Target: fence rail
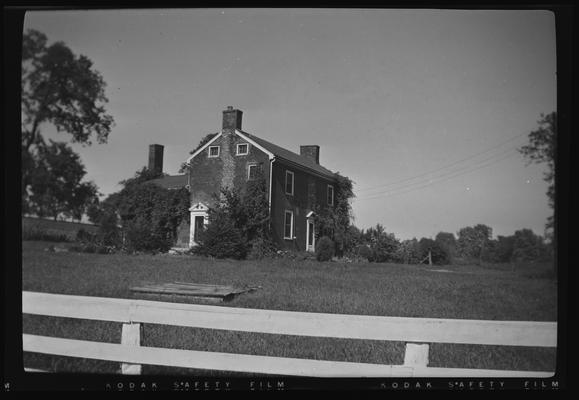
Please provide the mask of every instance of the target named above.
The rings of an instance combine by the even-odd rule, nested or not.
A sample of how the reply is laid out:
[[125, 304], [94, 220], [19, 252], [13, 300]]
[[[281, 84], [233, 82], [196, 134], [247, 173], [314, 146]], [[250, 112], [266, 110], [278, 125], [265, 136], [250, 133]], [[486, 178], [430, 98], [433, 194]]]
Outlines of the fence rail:
[[[127, 374], [140, 374], [142, 364], [238, 372], [299, 376], [370, 377], [406, 376], [443, 377], [447, 376], [466, 377], [551, 377], [554, 372], [442, 368], [428, 367], [428, 343], [455, 343], [485, 345], [556, 347], [556, 322], [494, 321], [412, 318], [329, 314], [224, 307], [138, 300], [65, 295], [30, 292], [23, 292], [23, 313], [59, 317], [119, 322], [123, 324], [121, 344], [56, 338], [23, 334], [23, 351], [122, 362], [121, 372]], [[274, 357], [146, 347], [140, 347], [142, 323], [277, 334], [371, 340], [402, 341], [407, 343], [404, 365], [387, 365]]]

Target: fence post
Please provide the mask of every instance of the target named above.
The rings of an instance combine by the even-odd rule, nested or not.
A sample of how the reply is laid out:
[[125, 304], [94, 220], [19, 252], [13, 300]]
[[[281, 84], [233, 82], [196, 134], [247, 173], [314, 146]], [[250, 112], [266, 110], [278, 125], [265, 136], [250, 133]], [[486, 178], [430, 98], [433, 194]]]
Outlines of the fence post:
[[427, 367], [429, 359], [429, 344], [423, 344], [407, 343], [405, 352], [404, 361], [404, 366], [413, 367], [413, 375], [414, 375], [421, 370]]
[[[140, 346], [141, 332], [142, 327], [140, 323], [131, 323], [127, 324], [123, 324], [122, 329], [122, 333], [121, 344], [129, 346]], [[121, 363], [121, 373], [131, 375], [140, 375], [141, 373], [142, 366], [138, 364]]]

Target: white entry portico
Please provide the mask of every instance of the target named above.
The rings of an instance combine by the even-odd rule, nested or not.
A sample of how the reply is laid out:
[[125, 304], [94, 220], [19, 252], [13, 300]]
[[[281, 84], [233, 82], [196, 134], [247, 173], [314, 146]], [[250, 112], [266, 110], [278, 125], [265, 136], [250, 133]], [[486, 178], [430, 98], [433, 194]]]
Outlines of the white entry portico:
[[200, 233], [208, 223], [208, 212], [209, 208], [203, 203], [200, 202], [195, 204], [189, 208], [190, 214], [190, 234], [189, 247], [193, 247], [197, 245], [198, 237]]

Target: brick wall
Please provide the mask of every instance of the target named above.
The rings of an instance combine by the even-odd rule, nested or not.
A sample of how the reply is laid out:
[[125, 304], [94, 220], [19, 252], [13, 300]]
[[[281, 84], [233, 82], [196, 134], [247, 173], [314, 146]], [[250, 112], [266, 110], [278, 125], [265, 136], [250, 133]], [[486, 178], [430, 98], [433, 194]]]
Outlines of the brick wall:
[[225, 186], [243, 189], [247, 181], [249, 164], [262, 164], [262, 169], [265, 175], [266, 180], [269, 184], [269, 160], [267, 155], [257, 148], [249, 144], [248, 155], [236, 155], [237, 147], [237, 143], [246, 143], [243, 139], [238, 136], [225, 130], [221, 137], [216, 140], [211, 146], [220, 146], [220, 156], [217, 158], [208, 158], [208, 148], [195, 157], [191, 162], [190, 173], [191, 201], [193, 205], [200, 201], [209, 206], [213, 204], [212, 194], [219, 193], [220, 188]]
[[[274, 238], [281, 247], [290, 250], [296, 250], [303, 251], [306, 249], [307, 221], [306, 215], [312, 210], [315, 204], [327, 205], [327, 185], [333, 182], [329, 179], [323, 178], [309, 173], [285, 163], [281, 160], [276, 160], [273, 165], [273, 180], [272, 184], [274, 188], [272, 207], [272, 222], [274, 229]], [[285, 210], [291, 210], [294, 214], [294, 232], [295, 240], [290, 240], [284, 239], [284, 226]], [[285, 178], [287, 169], [294, 173], [294, 196], [285, 194]]]

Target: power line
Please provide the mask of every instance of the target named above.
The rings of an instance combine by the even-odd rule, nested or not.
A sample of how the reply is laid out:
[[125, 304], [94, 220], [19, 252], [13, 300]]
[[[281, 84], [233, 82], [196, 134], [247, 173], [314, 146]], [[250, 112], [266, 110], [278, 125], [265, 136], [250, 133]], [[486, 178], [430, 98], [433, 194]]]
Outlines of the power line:
[[440, 172], [433, 176], [429, 178], [423, 178], [416, 182], [410, 182], [400, 185], [396, 185], [392, 184], [390, 188], [373, 193], [368, 193], [364, 196], [373, 196], [414, 186], [419, 185], [426, 183], [432, 183], [432, 181], [437, 179], [444, 178], [447, 176], [454, 176], [454, 174], [469, 170], [469, 168], [476, 167], [485, 163], [489, 161], [501, 161], [503, 156], [507, 154], [514, 154], [517, 152], [513, 151], [517, 148], [516, 146], [504, 150], [500, 152], [481, 160], [479, 160], [475, 163], [467, 166], [463, 166], [447, 171]]
[[482, 155], [490, 152], [504, 145], [505, 144], [517, 139], [522, 136], [527, 135], [527, 133], [521, 133], [502, 142], [482, 152], [475, 154], [445, 165], [431, 171], [428, 171], [415, 176], [388, 183], [383, 184], [375, 186], [358, 189], [357, 192], [371, 191], [375, 189], [383, 188], [401, 183], [432, 174], [432, 173], [440, 171], [450, 167], [475, 158]]
[[[471, 168], [466, 170], [458, 171], [452, 174], [445, 176], [443, 175], [438, 178], [444, 178], [435, 181], [431, 181], [416, 187], [411, 187], [412, 185], [408, 185], [410, 187], [408, 190], [398, 191], [401, 189], [405, 189], [403, 187], [392, 189], [381, 194], [373, 194], [369, 196], [371, 197], [360, 198], [357, 200], [368, 200], [408, 193], [425, 188], [432, 185], [432, 184], [444, 182], [459, 176], [467, 174], [493, 165], [497, 163], [513, 156], [517, 154], [517, 152], [512, 150], [506, 153], [500, 158], [491, 162], [488, 162], [478, 166], [477, 168]], [[419, 182], [412, 184], [415, 185], [421, 183]]]
[[434, 176], [430, 178], [422, 179], [417, 182], [411, 182], [401, 185], [396, 185], [392, 184], [389, 186], [395, 186], [392, 188], [390, 188], [373, 193], [368, 193], [364, 195], [368, 196], [372, 196], [387, 192], [394, 190], [404, 189], [403, 188], [421, 184], [425, 182], [429, 182], [433, 180], [431, 179], [443, 178], [447, 175], [462, 171], [473, 166], [476, 166], [480, 164], [493, 159], [496, 157], [500, 157], [507, 153], [512, 152], [517, 147], [512, 147], [479, 161], [473, 165], [460, 167], [459, 169], [454, 168], [454, 169], [437, 174], [439, 176]]
[[497, 163], [513, 156], [518, 153], [514, 151], [506, 153], [500, 158], [491, 162], [487, 162], [477, 166], [476, 168], [472, 168], [465, 170], [455, 172], [449, 175], [441, 175], [438, 180], [431, 180], [427, 182], [418, 182], [411, 185], [408, 190], [399, 191], [405, 187], [403, 187], [392, 189], [381, 194], [373, 194], [369, 197], [360, 198], [357, 200], [366, 200], [392, 196], [392, 195], [403, 194], [407, 193], [427, 187], [432, 185], [432, 184], [444, 182], [459, 176], [467, 174], [493, 165]]

